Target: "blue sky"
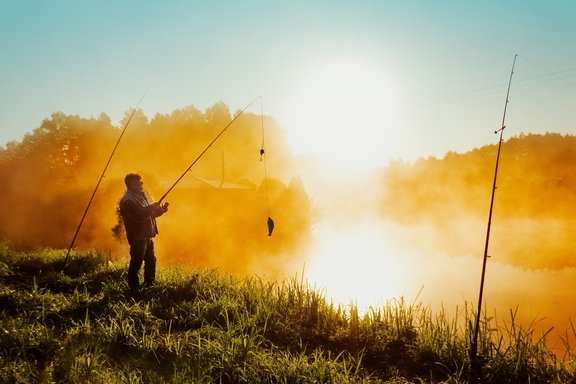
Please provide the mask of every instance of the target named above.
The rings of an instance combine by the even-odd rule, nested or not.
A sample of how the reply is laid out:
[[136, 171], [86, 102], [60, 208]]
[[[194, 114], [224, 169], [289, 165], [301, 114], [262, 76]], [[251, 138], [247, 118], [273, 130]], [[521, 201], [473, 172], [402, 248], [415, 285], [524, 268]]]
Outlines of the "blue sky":
[[[104, 112], [118, 125], [125, 111], [135, 106], [146, 89], [151, 86], [140, 106], [149, 118], [192, 104], [203, 110], [222, 100], [233, 111], [243, 108], [260, 95], [264, 113], [275, 116], [286, 129], [296, 152], [313, 152], [334, 163], [348, 164], [355, 158], [359, 169], [386, 164], [390, 158], [442, 157], [449, 150], [461, 152], [498, 141], [492, 132], [500, 127], [507, 85], [514, 56], [518, 53], [508, 109], [506, 137], [528, 132], [574, 133], [576, 118], [576, 49], [576, 1], [281, 1], [29, 1], [1, 0], [0, 9], [0, 146], [12, 140], [18, 141], [57, 111], [88, 118]], [[260, 105], [249, 111], [260, 114]]]

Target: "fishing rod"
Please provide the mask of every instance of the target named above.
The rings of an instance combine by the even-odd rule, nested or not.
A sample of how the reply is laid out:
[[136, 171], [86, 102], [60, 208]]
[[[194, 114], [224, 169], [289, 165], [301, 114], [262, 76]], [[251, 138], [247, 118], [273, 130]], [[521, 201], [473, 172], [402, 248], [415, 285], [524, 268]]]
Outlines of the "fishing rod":
[[242, 110], [233, 118], [231, 122], [227, 124], [224, 128], [213, 140], [200, 154], [192, 163], [174, 183], [160, 199], [158, 202], [160, 204], [172, 190], [180, 181], [192, 168], [195, 164], [208, 150], [218, 139], [234, 122], [237, 118], [257, 100], [262, 97], [259, 96], [255, 99]]
[[140, 99], [137, 104], [125, 125], [119, 137], [107, 162], [102, 172], [94, 190], [86, 208], [78, 226], [75, 233], [71, 243], [69, 247], [65, 258], [64, 263], [63, 272], [67, 266], [68, 259], [84, 220], [102, 180], [105, 176], [105, 173], [110, 163], [121, 140], [130, 122], [147, 92], [150, 87], [149, 85], [148, 87]]
[[515, 62], [518, 55], [515, 54], [510, 75], [509, 80], [505, 103], [501, 127], [493, 133], [497, 134], [500, 133], [493, 183], [491, 198], [486, 235], [482, 269], [478, 303], [473, 339], [471, 344], [470, 353], [469, 382], [471, 384], [478, 383], [481, 376], [481, 372], [485, 356], [478, 354], [478, 339], [480, 323], [483, 294], [487, 260], [491, 256], [488, 256], [488, 250], [491, 227], [491, 223], [493, 210], [499, 164], [504, 129], [506, 128], [505, 121], [512, 78], [514, 71]]

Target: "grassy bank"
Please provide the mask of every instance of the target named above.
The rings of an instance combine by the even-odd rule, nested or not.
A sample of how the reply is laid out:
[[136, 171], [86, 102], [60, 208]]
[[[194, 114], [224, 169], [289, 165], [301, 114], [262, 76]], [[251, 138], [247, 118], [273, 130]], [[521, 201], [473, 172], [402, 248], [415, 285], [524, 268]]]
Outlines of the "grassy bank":
[[[257, 277], [239, 279], [214, 270], [171, 268], [158, 270], [157, 285], [142, 291], [139, 298], [130, 297], [127, 289], [124, 263], [112, 262], [99, 253], [71, 254], [66, 271], [62, 273], [65, 251], [45, 249], [17, 253], [8, 244], [0, 243], [0, 378], [6, 383], [175, 383], [457, 383], [466, 381], [470, 330], [474, 317], [473, 309], [464, 305], [455, 318], [417, 303], [407, 303], [401, 297], [359, 315], [354, 305], [337, 305], [326, 300], [323, 293], [297, 278], [271, 282]], [[482, 373], [484, 383], [575, 383], [574, 352], [569, 350], [561, 360], [546, 348], [546, 336], [518, 326], [512, 317], [500, 325], [495, 319], [483, 319], [478, 350], [487, 357]]]

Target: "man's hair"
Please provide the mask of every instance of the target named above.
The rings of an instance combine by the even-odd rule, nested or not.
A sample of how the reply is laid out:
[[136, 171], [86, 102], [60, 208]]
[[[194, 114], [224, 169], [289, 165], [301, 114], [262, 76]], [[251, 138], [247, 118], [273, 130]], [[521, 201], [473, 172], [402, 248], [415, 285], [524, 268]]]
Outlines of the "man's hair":
[[124, 180], [127, 187], [129, 186], [130, 181], [135, 180], [141, 180], [142, 178], [140, 174], [136, 173], [130, 173], [126, 175]]

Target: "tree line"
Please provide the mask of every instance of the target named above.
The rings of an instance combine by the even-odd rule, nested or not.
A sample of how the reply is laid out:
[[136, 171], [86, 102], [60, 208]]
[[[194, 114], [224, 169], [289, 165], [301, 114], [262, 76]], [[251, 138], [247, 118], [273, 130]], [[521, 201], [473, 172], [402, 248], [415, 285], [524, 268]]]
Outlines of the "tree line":
[[[115, 208], [125, 188], [123, 180], [126, 173], [139, 172], [144, 176], [146, 188], [154, 200], [159, 198], [239, 111], [233, 115], [224, 103], [218, 102], [203, 112], [192, 105], [149, 118], [140, 110], [127, 110], [119, 126], [114, 126], [106, 114], [89, 118], [55, 112], [19, 142], [10, 142], [0, 150], [0, 208], [3, 213], [0, 234], [21, 248], [43, 246], [67, 248], [98, 180], [122, 129], [134, 113], [92, 204], [76, 242], [77, 248], [126, 253], [125, 246], [113, 236], [117, 221]], [[255, 268], [282, 270], [286, 263], [296, 263], [311, 239], [312, 226], [318, 218], [318, 209], [309, 197], [300, 178], [294, 174], [296, 165], [284, 130], [273, 117], [243, 113], [206, 153], [166, 199], [171, 205], [170, 213], [160, 219], [159, 251], [166, 261], [177, 263], [191, 262], [254, 272]], [[576, 136], [553, 133], [540, 134], [520, 134], [502, 143], [492, 224], [491, 249], [494, 259], [524, 268], [559, 268], [576, 266], [576, 256], [571, 244], [576, 230], [572, 212], [576, 206]], [[489, 144], [464, 153], [449, 152], [442, 158], [421, 158], [411, 164], [397, 159], [375, 172], [377, 182], [376, 195], [379, 217], [422, 230], [422, 235], [414, 244], [427, 252], [446, 252], [457, 255], [471, 253], [479, 255], [483, 251], [498, 144]], [[267, 236], [266, 218], [269, 214], [277, 224], [271, 237]], [[349, 187], [363, 196], [373, 185], [366, 183]], [[269, 178], [264, 180], [264, 163], [259, 155], [263, 145]], [[263, 144], [262, 128], [267, 140]]]
[[[525, 268], [561, 268], [567, 266], [576, 266], [576, 254], [572, 246], [572, 240], [576, 234], [576, 222], [574, 215], [576, 204], [576, 135], [547, 134], [521, 134], [502, 142], [492, 221], [491, 249], [498, 260]], [[399, 160], [393, 161], [379, 172], [380, 198], [379, 204], [381, 216], [395, 221], [415, 226], [433, 222], [435, 230], [433, 237], [445, 240], [442, 250], [454, 253], [482, 253], [485, 239], [495, 168], [498, 144], [491, 144], [463, 153], [449, 152], [442, 158], [421, 158], [411, 164]], [[430, 242], [423, 242], [426, 246], [433, 247]]]
[[[99, 187], [75, 243], [77, 248], [125, 253], [125, 246], [112, 235], [117, 220], [116, 206], [125, 188], [123, 180], [126, 173], [137, 172], [143, 175], [147, 192], [156, 201], [187, 168], [232, 119], [228, 106], [218, 101], [204, 112], [191, 105], [168, 114], [156, 114], [151, 120], [140, 110], [127, 110], [119, 126], [115, 126], [104, 112], [97, 117], [83, 118], [58, 112], [46, 119], [20, 142], [12, 141], [0, 150], [0, 208], [4, 214], [0, 225], [0, 234], [19, 248], [42, 246], [60, 248], [68, 247], [98, 181], [124, 126], [132, 116]], [[165, 261], [177, 263], [188, 262], [216, 266], [221, 262], [241, 272], [247, 272], [253, 257], [273, 265], [287, 254], [297, 253], [309, 238], [313, 221], [313, 205], [299, 177], [292, 174], [292, 156], [284, 130], [273, 117], [243, 113], [201, 158], [167, 197], [171, 205], [170, 212], [159, 220], [160, 236], [157, 246]], [[269, 214], [277, 224], [269, 239], [266, 219]], [[263, 161], [260, 154], [263, 144], [266, 148]], [[268, 179], [265, 179], [264, 162], [267, 167]], [[266, 139], [263, 143], [263, 129]]]

